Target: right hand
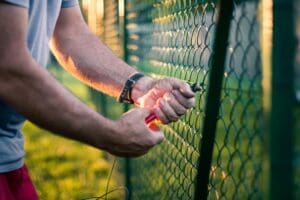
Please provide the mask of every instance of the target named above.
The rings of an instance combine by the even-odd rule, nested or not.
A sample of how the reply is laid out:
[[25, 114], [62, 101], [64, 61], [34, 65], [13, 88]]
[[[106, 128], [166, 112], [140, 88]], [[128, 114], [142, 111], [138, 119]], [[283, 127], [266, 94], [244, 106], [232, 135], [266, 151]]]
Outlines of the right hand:
[[187, 83], [181, 80], [175, 78], [169, 77], [163, 79], [155, 80], [148, 77], [142, 77], [134, 86], [132, 90], [132, 98], [136, 104], [140, 107], [151, 109], [157, 118], [164, 124], [177, 121], [180, 117], [186, 113], [188, 109], [189, 109], [195, 105], [195, 94]]
[[163, 133], [159, 129], [155, 130], [149, 128], [145, 122], [145, 118], [150, 114], [150, 110], [143, 108], [133, 109], [123, 115], [119, 120], [115, 121], [115, 131], [112, 137], [111, 143], [107, 149], [108, 152], [117, 156], [131, 157], [135, 157], [140, 156], [145, 154], [153, 147], [157, 144], [161, 143], [163, 141], [164, 137]]

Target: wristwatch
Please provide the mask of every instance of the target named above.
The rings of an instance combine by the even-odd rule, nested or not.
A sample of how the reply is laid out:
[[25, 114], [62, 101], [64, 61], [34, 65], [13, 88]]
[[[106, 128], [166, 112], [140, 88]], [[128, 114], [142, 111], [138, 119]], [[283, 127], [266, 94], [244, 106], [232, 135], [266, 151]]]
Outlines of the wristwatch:
[[118, 99], [119, 102], [124, 103], [133, 104], [134, 102], [131, 97], [131, 94], [133, 86], [135, 85], [138, 80], [145, 76], [144, 74], [140, 73], [135, 73], [129, 77], [125, 83], [125, 84], [120, 95]]

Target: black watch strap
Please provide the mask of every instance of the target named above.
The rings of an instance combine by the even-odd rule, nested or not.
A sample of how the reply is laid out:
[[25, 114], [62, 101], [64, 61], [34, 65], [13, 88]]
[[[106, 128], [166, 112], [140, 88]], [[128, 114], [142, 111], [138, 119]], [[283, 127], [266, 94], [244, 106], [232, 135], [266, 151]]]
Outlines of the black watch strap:
[[133, 104], [134, 102], [131, 97], [131, 95], [132, 89], [135, 84], [140, 78], [144, 77], [144, 74], [140, 73], [136, 73], [132, 75], [126, 81], [121, 93], [118, 99], [118, 101], [122, 103], [126, 103]]

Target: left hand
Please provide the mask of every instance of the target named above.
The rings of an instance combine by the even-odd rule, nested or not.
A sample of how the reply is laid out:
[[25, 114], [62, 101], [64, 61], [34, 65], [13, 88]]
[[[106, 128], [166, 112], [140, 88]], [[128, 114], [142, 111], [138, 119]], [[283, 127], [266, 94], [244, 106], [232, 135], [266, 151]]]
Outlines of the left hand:
[[176, 121], [183, 115], [187, 112], [188, 109], [194, 106], [195, 102], [195, 94], [187, 83], [178, 79], [169, 77], [163, 79], [155, 80], [148, 77], [142, 77], [135, 85], [132, 90], [132, 98], [137, 106], [138, 106], [150, 109], [157, 117], [161, 122], [165, 124]]

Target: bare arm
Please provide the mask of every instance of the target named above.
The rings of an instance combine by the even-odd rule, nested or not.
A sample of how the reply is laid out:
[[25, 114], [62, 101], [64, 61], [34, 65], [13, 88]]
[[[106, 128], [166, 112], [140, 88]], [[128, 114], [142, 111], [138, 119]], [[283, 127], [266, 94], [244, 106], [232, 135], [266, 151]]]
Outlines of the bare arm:
[[125, 82], [129, 77], [131, 75], [137, 71], [113, 54], [111, 50], [106, 46], [102, 42], [96, 35], [92, 33], [84, 21], [80, 10], [78, 6], [70, 8], [62, 9], [58, 20], [56, 26], [53, 37], [50, 43], [51, 49], [62, 66], [68, 71], [85, 83], [114, 97], [118, 97], [119, 94]]
[[[81, 80], [94, 88], [112, 96], [118, 97], [126, 81], [136, 70], [118, 58], [90, 31], [83, 19], [80, 9], [76, 6], [62, 10], [58, 19], [53, 37], [50, 44], [52, 50], [64, 68]], [[144, 77], [137, 82], [132, 91], [132, 98], [137, 105], [151, 109], [159, 118], [163, 123], [167, 123], [171, 121], [175, 121], [191, 107], [194, 105], [194, 94], [186, 83], [173, 78], [168, 78], [160, 80], [154, 80], [149, 77]]]
[[[26, 37], [28, 13], [27, 9], [6, 4], [0, 4], [0, 89], [0, 98], [13, 107], [33, 122], [42, 127], [66, 137], [74, 139], [108, 151], [117, 155], [123, 155], [134, 156], [144, 154], [153, 146], [162, 140], [162, 133], [155, 134], [147, 128], [143, 121], [135, 117], [142, 117], [148, 113], [144, 110], [138, 110], [133, 114], [128, 114], [117, 121], [111, 121], [101, 116], [86, 106], [65, 89], [43, 68], [32, 58], [26, 43]], [[132, 124], [137, 121], [141, 122], [136, 125]]]

